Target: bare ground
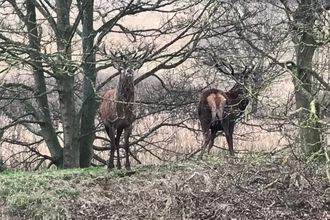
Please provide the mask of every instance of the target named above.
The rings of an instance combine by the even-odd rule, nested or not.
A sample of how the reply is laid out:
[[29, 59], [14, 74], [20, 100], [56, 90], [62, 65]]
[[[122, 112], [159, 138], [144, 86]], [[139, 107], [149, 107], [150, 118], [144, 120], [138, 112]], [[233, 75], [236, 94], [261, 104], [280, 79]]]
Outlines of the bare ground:
[[[29, 219], [33, 217], [39, 219], [72, 219], [76, 220], [89, 219], [215, 219], [243, 220], [248, 219], [330, 219], [330, 208], [329, 181], [326, 177], [326, 166], [313, 163], [307, 165], [291, 158], [283, 157], [258, 156], [257, 157], [234, 159], [210, 157], [203, 161], [179, 161], [156, 166], [141, 166], [133, 167], [133, 172], [115, 171], [109, 174], [104, 169], [67, 172], [57, 176], [51, 175], [50, 182], [57, 180], [52, 190], [57, 190], [56, 186], [61, 182], [69, 193], [57, 194], [57, 207], [61, 207], [62, 213], [52, 214], [52, 209], [43, 215], [35, 216], [30, 208], [22, 208], [11, 215], [15, 220], [15, 216], [21, 219]], [[69, 188], [79, 191], [77, 196]], [[39, 207], [42, 209], [42, 202]]]

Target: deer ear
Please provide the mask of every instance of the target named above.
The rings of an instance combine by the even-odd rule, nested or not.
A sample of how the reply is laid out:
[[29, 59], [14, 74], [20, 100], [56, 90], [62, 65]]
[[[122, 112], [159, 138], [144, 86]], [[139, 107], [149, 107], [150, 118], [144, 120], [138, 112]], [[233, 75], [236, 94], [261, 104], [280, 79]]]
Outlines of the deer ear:
[[121, 71], [122, 69], [121, 65], [119, 64], [121, 63], [115, 62], [114, 61], [113, 66], [116, 70]]
[[201, 99], [202, 98], [203, 92], [199, 92], [198, 95], [198, 99]]
[[135, 66], [136, 69], [139, 69], [143, 66], [144, 62], [142, 61], [138, 61]]
[[114, 62], [113, 65], [114, 68], [117, 69], [118, 69], [119, 66], [118, 63]]

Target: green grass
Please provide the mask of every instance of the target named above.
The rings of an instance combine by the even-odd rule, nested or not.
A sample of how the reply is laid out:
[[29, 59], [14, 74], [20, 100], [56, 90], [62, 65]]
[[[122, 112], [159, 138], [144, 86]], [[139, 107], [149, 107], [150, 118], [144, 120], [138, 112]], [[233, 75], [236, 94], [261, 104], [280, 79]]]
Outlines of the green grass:
[[0, 174], [0, 196], [2, 209], [11, 216], [20, 216], [24, 215], [31, 216], [35, 219], [44, 219], [45, 215], [48, 219], [67, 219], [70, 215], [69, 211], [67, 208], [66, 202], [76, 198], [80, 194], [79, 183], [82, 181], [90, 179], [90, 176], [105, 174], [105, 169], [95, 169], [78, 169], [56, 170], [46, 170], [35, 172], [25, 172], [5, 171]]
[[[36, 219], [70, 219], [70, 213], [68, 204], [78, 197], [82, 191], [95, 181], [96, 178], [124, 178], [126, 173], [125, 169], [119, 170], [114, 169], [111, 173], [108, 173], [105, 168], [89, 168], [87, 169], [76, 169], [54, 170], [44, 170], [32, 172], [18, 171], [13, 171], [7, 170], [0, 173], [0, 209], [1, 213], [5, 212], [9, 215], [23, 218], [27, 216]], [[138, 165], [133, 168], [138, 179], [148, 175], [151, 169], [156, 166], [150, 165]], [[174, 165], [172, 161], [159, 167], [159, 169], [182, 169], [180, 164]], [[0, 213], [0, 219], [4, 218]]]
[[[127, 174], [125, 169], [119, 170], [114, 169], [111, 173], [108, 173], [105, 168], [90, 168], [86, 169], [45, 170], [32, 172], [22, 171], [13, 171], [7, 170], [0, 173], [0, 219], [4, 219], [1, 213], [6, 213], [10, 216], [22, 218], [31, 217], [34, 219], [70, 219], [70, 211], [68, 205], [74, 200], [80, 196], [83, 190], [93, 185], [97, 178], [111, 178], [113, 181], [128, 182], [130, 177]], [[189, 166], [196, 163], [193, 161], [166, 162], [161, 165], [140, 165], [134, 166], [134, 178], [140, 179], [161, 177], [164, 172], [192, 170]]]

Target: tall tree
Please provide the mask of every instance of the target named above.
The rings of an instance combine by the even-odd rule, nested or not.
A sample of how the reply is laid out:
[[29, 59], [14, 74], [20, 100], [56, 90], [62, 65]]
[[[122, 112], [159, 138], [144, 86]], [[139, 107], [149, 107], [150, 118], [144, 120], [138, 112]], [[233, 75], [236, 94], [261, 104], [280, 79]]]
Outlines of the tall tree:
[[314, 57], [316, 49], [325, 45], [329, 40], [329, 35], [322, 35], [323, 25], [328, 22], [324, 16], [329, 7], [326, 3], [324, 6], [324, 1], [303, 0], [299, 2], [297, 7], [290, 5], [288, 1], [282, 0], [281, 1], [288, 16], [288, 25], [291, 31], [292, 42], [294, 43], [296, 62], [298, 64], [290, 67], [292, 74], [295, 91], [296, 108], [299, 112], [298, 117], [299, 123], [300, 143], [305, 155], [309, 157], [323, 149], [326, 140], [325, 139], [322, 111], [320, 107], [320, 100], [318, 100], [318, 95], [319, 91], [316, 88], [315, 84], [319, 84], [320, 79], [323, 81], [321, 76], [317, 73], [313, 71], [314, 67]]
[[[52, 29], [55, 33], [57, 49], [58, 53], [56, 59], [58, 63], [53, 66], [53, 70], [56, 77], [60, 108], [61, 121], [63, 125], [63, 131], [64, 137], [63, 142], [63, 168], [79, 167], [79, 152], [78, 132], [79, 122], [76, 111], [74, 92], [74, 82], [75, 68], [70, 63], [72, 60], [72, 42], [71, 40], [75, 32], [75, 27], [70, 25], [70, 13], [72, 1], [70, 0], [57, 0], [55, 8], [57, 22]], [[77, 15], [76, 19], [76, 23], [78, 23], [80, 18]]]
[[79, 9], [82, 16], [82, 42], [83, 52], [82, 65], [84, 74], [83, 87], [83, 96], [81, 112], [81, 124], [80, 131], [81, 135], [80, 144], [80, 167], [89, 167], [93, 156], [93, 150], [92, 146], [94, 139], [94, 121], [97, 106], [95, 90], [96, 72], [96, 57], [95, 48], [93, 48], [95, 35], [93, 22], [94, 0], [84, 0], [79, 2]]

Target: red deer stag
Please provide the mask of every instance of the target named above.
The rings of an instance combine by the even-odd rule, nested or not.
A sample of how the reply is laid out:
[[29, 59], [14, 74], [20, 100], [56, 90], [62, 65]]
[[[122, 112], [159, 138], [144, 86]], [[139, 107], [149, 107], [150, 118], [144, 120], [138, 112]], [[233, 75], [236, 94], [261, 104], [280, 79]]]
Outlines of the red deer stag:
[[[246, 66], [242, 73], [235, 73], [233, 67], [229, 64], [221, 61], [222, 65], [231, 71], [229, 72], [222, 68], [219, 63], [211, 64], [214, 66], [222, 73], [233, 76], [237, 83], [227, 92], [217, 89], [209, 89], [201, 93], [197, 108], [199, 121], [200, 121], [204, 138], [204, 142], [201, 149], [201, 153], [198, 158], [201, 160], [207, 146], [208, 148], [208, 154], [214, 144], [217, 131], [224, 131], [229, 149], [230, 155], [234, 156], [233, 141], [233, 134], [236, 120], [243, 114], [249, 103], [249, 93], [246, 86], [252, 84], [249, 81], [253, 68], [249, 70]], [[204, 62], [204, 64], [210, 65], [210, 63]]]
[[104, 125], [107, 133], [110, 139], [110, 157], [108, 165], [108, 170], [114, 169], [114, 154], [117, 150], [117, 169], [121, 169], [121, 166], [119, 150], [119, 144], [122, 133], [124, 130], [124, 144], [126, 161], [125, 166], [126, 170], [130, 170], [129, 153], [129, 140], [132, 130], [132, 123], [135, 121], [136, 117], [134, 113], [134, 74], [137, 68], [135, 68], [133, 60], [120, 53], [120, 57], [113, 53], [112, 55], [114, 62], [114, 68], [118, 70], [120, 75], [119, 81], [116, 89], [106, 91], [99, 106], [99, 114]]

